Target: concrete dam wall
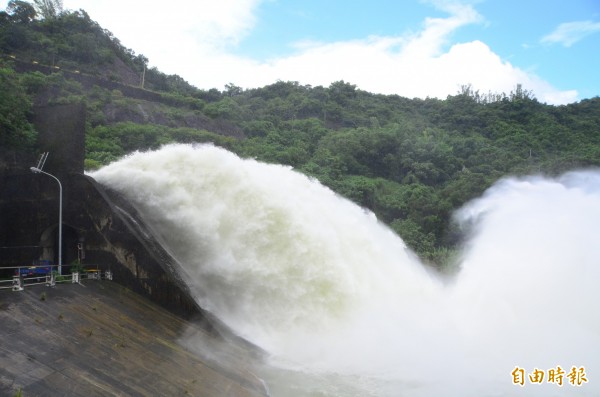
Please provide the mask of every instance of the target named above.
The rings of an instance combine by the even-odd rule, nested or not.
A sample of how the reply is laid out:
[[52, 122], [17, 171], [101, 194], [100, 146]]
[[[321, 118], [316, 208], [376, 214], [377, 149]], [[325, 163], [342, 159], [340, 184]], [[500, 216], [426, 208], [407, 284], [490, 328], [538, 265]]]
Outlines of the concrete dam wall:
[[[140, 395], [266, 396], [264, 385], [247, 368], [246, 358], [260, 359], [260, 350], [231, 333], [221, 322], [199, 307], [183, 279], [179, 266], [155, 239], [134, 206], [115, 192], [103, 188], [92, 178], [83, 173], [85, 109], [80, 103], [35, 109], [34, 121], [39, 135], [39, 152], [51, 152], [43, 170], [56, 177], [60, 183], [47, 175], [30, 172], [37, 165], [39, 153], [0, 148], [0, 277], [11, 279], [15, 266], [30, 266], [36, 259], [58, 263], [59, 241], [59, 208], [62, 207], [62, 274], [69, 274], [69, 267], [79, 261], [85, 266], [113, 272], [113, 281], [88, 281], [83, 284], [61, 284], [53, 288], [44, 286], [27, 287], [21, 292], [0, 290], [0, 396], [13, 396], [20, 391], [25, 395], [71, 395], [75, 396], [106, 395]], [[228, 359], [215, 361], [181, 345], [180, 339], [189, 333], [214, 355], [216, 345]]]
[[[116, 281], [138, 292], [144, 293], [153, 300], [180, 313], [197, 314], [200, 310], [181, 281], [170, 257], [145, 229], [142, 220], [137, 218], [136, 210], [116, 194], [106, 191], [91, 178], [83, 174], [85, 109], [81, 104], [56, 106], [36, 109], [34, 121], [39, 134], [39, 145], [41, 150], [50, 152], [44, 170], [60, 180], [62, 188], [63, 235], [62, 240], [62, 261], [67, 271], [70, 264], [80, 259], [83, 265], [94, 265], [104, 270], [109, 269], [113, 271]], [[58, 264], [58, 224], [60, 196], [59, 184], [47, 175], [31, 173], [30, 168], [38, 163], [36, 154], [2, 149], [0, 153], [0, 243], [0, 266], [5, 267], [31, 265], [34, 260], [47, 260]], [[10, 275], [8, 271], [3, 271], [4, 276]]]

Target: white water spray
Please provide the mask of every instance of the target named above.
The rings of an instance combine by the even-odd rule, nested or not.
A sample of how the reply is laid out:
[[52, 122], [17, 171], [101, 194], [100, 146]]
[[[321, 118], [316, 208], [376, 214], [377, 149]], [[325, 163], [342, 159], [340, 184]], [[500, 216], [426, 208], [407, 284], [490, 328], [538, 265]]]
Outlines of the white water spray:
[[[136, 153], [91, 175], [126, 196], [141, 209], [145, 219], [194, 281], [191, 286], [201, 306], [214, 313], [237, 333], [272, 353], [272, 364], [287, 371], [266, 376], [274, 395], [401, 396], [596, 395], [600, 392], [600, 302], [597, 284], [600, 279], [600, 172], [569, 174], [558, 180], [505, 180], [459, 212], [458, 218], [473, 225], [473, 235], [463, 254], [463, 269], [451, 285], [444, 285], [426, 271], [395, 234], [378, 222], [373, 215], [290, 168], [241, 159], [224, 150], [209, 146], [172, 145], [155, 152]], [[588, 382], [579, 388], [571, 385], [539, 384], [513, 385], [511, 371], [518, 365], [526, 370], [555, 368], [558, 364], [568, 372], [573, 365], [586, 367]]]

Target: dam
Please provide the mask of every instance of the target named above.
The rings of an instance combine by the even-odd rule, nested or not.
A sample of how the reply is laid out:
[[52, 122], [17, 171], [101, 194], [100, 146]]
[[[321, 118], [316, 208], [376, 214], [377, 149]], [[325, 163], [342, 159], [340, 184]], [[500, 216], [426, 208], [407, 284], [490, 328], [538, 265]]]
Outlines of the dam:
[[[225, 343], [223, 338], [206, 330], [201, 321], [185, 320], [137, 293], [114, 282], [94, 280], [83, 284], [67, 284], [54, 287], [30, 287], [21, 292], [0, 292], [0, 395], [12, 397], [21, 392], [23, 396], [148, 396], [161, 395], [184, 396], [225, 396], [258, 397], [267, 395], [264, 385], [251, 370], [256, 353], [233, 342]], [[180, 340], [187, 335], [193, 335], [209, 346], [223, 346], [219, 360], [199, 354], [183, 347]]]
[[[62, 258], [64, 275], [75, 261], [103, 272], [110, 271], [114, 281], [89, 280], [79, 284], [28, 287], [20, 292], [0, 291], [0, 395], [12, 396], [19, 392], [25, 395], [130, 395], [265, 396], [265, 387], [243, 362], [248, 357], [260, 357], [260, 350], [235, 335], [217, 319], [199, 306], [182, 280], [176, 263], [154, 238], [133, 206], [119, 194], [104, 188], [83, 172], [85, 109], [81, 104], [37, 108], [34, 121], [38, 130], [40, 151], [50, 152], [44, 169], [60, 180], [62, 194], [60, 198], [58, 184], [46, 175], [33, 174], [29, 168], [37, 164], [39, 154], [0, 149], [0, 273], [5, 280], [13, 277], [15, 267], [26, 267], [38, 260], [58, 264], [59, 229], [58, 224], [59, 201], [62, 201]], [[213, 360], [217, 350], [211, 348], [211, 357], [203, 357], [180, 343], [184, 334], [196, 335], [209, 346], [227, 346], [227, 359]]]
[[[528, 396], [597, 396], [599, 384], [594, 381], [600, 355], [597, 289], [595, 283], [599, 277], [600, 173], [596, 170], [576, 171], [552, 178], [536, 176], [503, 179], [454, 214], [465, 235], [456, 275], [444, 276], [426, 267], [396, 234], [377, 220], [372, 213], [339, 196], [315, 180], [288, 167], [243, 158], [211, 145], [169, 145], [153, 152], [134, 153], [87, 176], [75, 176], [70, 183], [88, 203], [66, 220], [79, 240], [78, 230], [85, 231], [86, 260], [101, 257], [128, 291], [136, 291], [201, 328], [178, 326], [176, 332], [165, 329], [158, 334], [176, 334], [177, 345], [150, 338], [146, 342], [182, 348], [228, 379], [219, 395], [253, 392], [286, 397], [349, 397], [510, 396], [522, 391]], [[79, 340], [102, 334], [118, 352], [135, 344], [133, 334], [143, 336], [145, 325], [132, 333], [118, 332], [128, 324], [113, 312], [111, 327], [82, 323]], [[31, 216], [31, 239], [18, 242], [23, 246], [43, 246], [42, 253], [51, 254], [53, 246], [45, 242], [52, 225], [44, 210], [43, 215]], [[139, 380], [129, 374], [144, 375], [147, 368], [135, 365], [118, 372], [116, 384], [134, 393]], [[26, 323], [33, 329], [45, 321], [60, 326], [68, 314], [54, 311], [50, 319], [40, 316]], [[62, 298], [48, 295], [31, 295], [31, 309]], [[83, 305], [70, 311], [100, 313], [101, 304]], [[47, 194], [48, 209], [57, 206], [45, 189], [32, 190], [36, 196]], [[96, 372], [84, 368], [97, 385], [107, 381]], [[553, 374], [552, 381], [537, 382], [540, 373]], [[15, 379], [13, 372], [5, 372], [2, 379]], [[5, 307], [14, 312], [17, 306], [11, 301]], [[563, 370], [563, 385], [554, 383]], [[97, 362], [102, 368], [109, 356]], [[33, 201], [24, 194], [21, 202]]]

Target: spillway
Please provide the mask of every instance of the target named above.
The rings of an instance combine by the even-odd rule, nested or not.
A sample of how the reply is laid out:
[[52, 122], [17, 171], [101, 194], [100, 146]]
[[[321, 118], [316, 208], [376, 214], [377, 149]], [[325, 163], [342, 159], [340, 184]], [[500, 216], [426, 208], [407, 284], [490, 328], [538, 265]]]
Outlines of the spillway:
[[[599, 395], [600, 387], [600, 299], [597, 285], [600, 275], [600, 171], [575, 172], [553, 179], [537, 177], [502, 180], [455, 214], [470, 234], [461, 256], [461, 270], [452, 280], [443, 280], [424, 267], [398, 236], [376, 219], [372, 213], [339, 196], [316, 181], [287, 167], [240, 158], [226, 150], [207, 145], [170, 145], [154, 152], [134, 153], [91, 174], [96, 180], [126, 196], [139, 210], [156, 237], [181, 266], [196, 300], [242, 337], [264, 349], [271, 357], [257, 370], [275, 396], [505, 396], [521, 394], [531, 396]], [[567, 377], [572, 368], [584, 369], [588, 381], [572, 385]], [[559, 367], [565, 371], [562, 386], [549, 381], [549, 375]], [[544, 382], [532, 382], [529, 376], [536, 369], [545, 373]], [[524, 374], [523, 385], [518, 384], [521, 368]]]

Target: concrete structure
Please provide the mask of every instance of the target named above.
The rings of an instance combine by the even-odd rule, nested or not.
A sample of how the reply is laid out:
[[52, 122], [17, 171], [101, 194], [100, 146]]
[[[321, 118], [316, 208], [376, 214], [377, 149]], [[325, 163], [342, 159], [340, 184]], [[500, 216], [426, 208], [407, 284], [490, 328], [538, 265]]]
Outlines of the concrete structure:
[[[84, 265], [93, 265], [102, 271], [111, 270], [113, 280], [124, 287], [113, 285], [105, 291], [87, 289], [79, 284], [31, 287], [17, 292], [2, 290], [0, 300], [0, 395], [13, 395], [21, 388], [25, 395], [162, 395], [253, 396], [265, 395], [263, 386], [253, 375], [237, 369], [237, 352], [261, 355], [258, 349], [234, 335], [218, 321], [200, 308], [178, 274], [178, 265], [153, 237], [134, 207], [116, 193], [104, 189], [91, 178], [83, 174], [85, 106], [75, 104], [36, 109], [34, 121], [39, 135], [39, 153], [15, 152], [0, 148], [0, 276], [11, 279], [15, 269], [2, 270], [1, 266], [27, 266], [35, 260], [50, 260], [56, 263], [58, 252], [58, 184], [50, 178], [34, 174], [29, 169], [36, 164], [40, 152], [51, 152], [43, 169], [59, 177], [63, 188], [63, 274], [70, 274], [69, 265], [81, 257]], [[211, 337], [201, 342], [210, 344], [219, 339], [220, 346], [228, 346], [230, 359], [235, 365], [225, 368], [219, 364], [205, 362], [177, 345], [178, 333], [189, 327]], [[136, 292], [163, 306], [160, 310], [137, 297], [135, 302], [117, 297]], [[47, 303], [54, 294], [53, 305], [39, 306], [40, 301]], [[123, 335], [123, 346], [119, 347], [119, 335]], [[94, 339], [93, 346], [85, 346]]]
[[[223, 343], [223, 339], [205, 330], [202, 324], [185, 320], [123, 287], [110, 281], [88, 280], [84, 285], [70, 284], [50, 288], [44, 286], [27, 288], [21, 292], [0, 291], [0, 396], [16, 396], [20, 390], [23, 396], [150, 396], [263, 397], [268, 395], [265, 386], [255, 374], [260, 367], [260, 359], [252, 350], [235, 343]], [[185, 348], [186, 343], [198, 344], [199, 349]]]
[[[55, 175], [61, 180], [63, 187], [63, 273], [69, 274], [69, 265], [83, 255], [83, 264], [99, 266], [102, 270], [111, 269], [117, 282], [146, 295], [151, 299], [170, 309], [184, 314], [195, 315], [202, 312], [190, 295], [186, 286], [179, 278], [176, 264], [146, 229], [135, 208], [113, 192], [106, 191], [91, 178], [83, 174], [85, 146], [85, 107], [79, 104], [36, 108], [34, 120], [39, 134], [39, 152], [51, 152], [43, 169]], [[32, 174], [29, 167], [37, 165], [38, 154], [0, 150], [0, 266], [28, 266], [35, 260], [49, 260], [57, 264], [58, 254], [58, 184], [50, 178]], [[13, 273], [0, 269], [1, 275], [7, 277]]]

